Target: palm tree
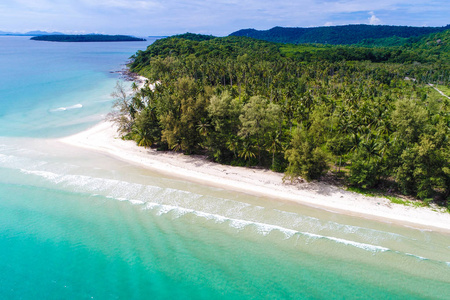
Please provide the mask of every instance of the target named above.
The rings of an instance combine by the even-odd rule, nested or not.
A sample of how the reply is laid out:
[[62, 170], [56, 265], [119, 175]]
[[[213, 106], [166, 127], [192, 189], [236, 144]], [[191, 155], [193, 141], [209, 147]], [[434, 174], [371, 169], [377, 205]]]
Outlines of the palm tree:
[[148, 147], [152, 147], [150, 146], [154, 143], [153, 142], [151, 138], [146, 130], [142, 130], [138, 128], [135, 128], [135, 134], [134, 139], [137, 141], [138, 145], [138, 146], [147, 148]]
[[368, 137], [367, 140], [361, 143], [362, 147], [364, 148], [368, 155], [370, 160], [377, 157], [381, 157], [380, 152], [380, 143], [378, 142], [373, 138]]
[[133, 92], [137, 92], [138, 88], [138, 84], [137, 86], [136, 82], [133, 82], [131, 86], [131, 87], [133, 91]]
[[252, 158], [256, 158], [256, 150], [250, 142], [245, 142], [240, 150], [240, 151], [238, 155], [239, 157], [243, 157], [245, 159], [243, 160], [248, 160]]
[[268, 150], [272, 152], [272, 167], [274, 167], [275, 158], [275, 154], [281, 151], [282, 149], [282, 145], [280, 139], [280, 132], [276, 133], [271, 133], [270, 135], [270, 139], [268, 140], [268, 144], [266, 145], [268, 148]]
[[197, 130], [201, 136], [205, 136], [205, 138], [208, 134], [208, 130], [210, 126], [205, 119], [206, 118], [201, 118], [197, 125]]
[[234, 158], [236, 158], [236, 151], [238, 150], [239, 146], [239, 140], [235, 135], [231, 136], [229, 140], [227, 141], [226, 145], [229, 150], [233, 152]]
[[175, 144], [172, 145], [171, 149], [176, 152], [178, 152], [182, 150], [182, 144], [180, 140], [177, 140]]

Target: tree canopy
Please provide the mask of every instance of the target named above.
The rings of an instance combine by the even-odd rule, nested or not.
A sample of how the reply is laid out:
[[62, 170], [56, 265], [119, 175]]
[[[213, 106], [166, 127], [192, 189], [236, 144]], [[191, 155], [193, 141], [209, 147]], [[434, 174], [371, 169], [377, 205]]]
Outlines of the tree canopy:
[[57, 34], [55, 35], [43, 35], [32, 37], [31, 40], [43, 41], [60, 42], [114, 42], [137, 41], [146, 41], [142, 38], [138, 38], [130, 36], [122, 35], [106, 35], [98, 34], [76, 35], [67, 35], [63, 34], [59, 35]]
[[340, 44], [356, 44], [368, 39], [375, 40], [389, 38], [407, 38], [421, 36], [433, 33], [441, 32], [445, 30], [450, 29], [450, 25], [442, 27], [419, 27], [403, 26], [381, 25], [368, 25], [361, 24], [357, 25], [351, 25], [331, 26], [303, 28], [281, 27], [277, 27], [267, 30], [244, 29], [231, 33], [230, 36], [244, 36], [273, 42], [297, 44], [302, 43], [312, 43], [331, 44], [335, 45]]
[[[321, 179], [324, 174], [341, 178], [349, 185], [365, 188], [387, 188], [423, 199], [429, 199], [448, 206], [450, 191], [450, 147], [449, 143], [450, 101], [427, 84], [449, 87], [450, 78], [449, 62], [446, 55], [436, 56], [435, 48], [427, 49], [421, 46], [389, 47], [336, 46], [312, 44], [306, 45], [285, 45], [242, 37], [213, 38], [189, 34], [158, 40], [146, 49], [135, 54], [129, 67], [155, 84], [153, 90], [147, 85], [125, 101], [119, 97], [118, 104], [124, 118], [116, 118], [121, 122], [124, 136], [135, 140], [140, 145], [181, 152], [206, 154], [215, 161], [227, 164], [266, 167], [286, 174], [286, 178], [294, 180], [300, 176], [308, 180]], [[448, 40], [441, 38], [442, 47]]]

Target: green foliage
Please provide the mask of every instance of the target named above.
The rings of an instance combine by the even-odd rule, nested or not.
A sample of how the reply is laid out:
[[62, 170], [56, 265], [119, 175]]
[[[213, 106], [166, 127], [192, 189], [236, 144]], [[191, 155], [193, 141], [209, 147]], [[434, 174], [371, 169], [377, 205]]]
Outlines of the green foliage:
[[213, 38], [189, 34], [158, 40], [144, 51], [138, 51], [130, 65], [131, 70], [149, 78], [155, 85], [153, 90], [147, 86], [130, 96], [119, 93], [117, 98], [115, 120], [122, 129], [122, 133], [135, 139], [138, 144], [188, 153], [203, 153], [218, 162], [242, 166], [257, 165], [286, 173], [286, 178], [293, 180], [300, 176], [308, 180], [319, 179], [331, 166], [355, 188], [371, 188], [386, 183], [410, 195], [448, 205], [450, 178], [449, 128], [450, 122], [449, 99], [441, 95], [427, 84], [432, 83], [439, 87], [448, 86], [450, 78], [449, 60], [442, 54], [437, 59], [434, 50], [411, 46], [401, 48], [317, 45], [283, 45], [242, 37]]
[[232, 36], [241, 36], [250, 37], [273, 42], [294, 44], [303, 43], [338, 44], [355, 44], [359, 42], [371, 43], [374, 40], [384, 38], [392, 38], [396, 37], [403, 38], [413, 37], [443, 31], [450, 28], [450, 26], [440, 27], [419, 27], [401, 26], [379, 25], [365, 25], [361, 24], [359, 25], [329, 26], [325, 27], [295, 28], [289, 28], [277, 27], [267, 30], [243, 29], [230, 34]]
[[437, 85], [437, 88], [441, 91], [447, 96], [450, 97], [450, 86], [441, 85]]
[[188, 77], [178, 78], [174, 85], [176, 92], [168, 95], [160, 100], [162, 102], [164, 101], [166, 105], [160, 118], [160, 123], [162, 130], [161, 141], [167, 143], [169, 148], [176, 151], [182, 151], [187, 154], [192, 153], [197, 151], [202, 139], [201, 134], [197, 129], [196, 125], [200, 123], [202, 119], [206, 117], [206, 108], [207, 97], [206, 92], [200, 92], [194, 80]]
[[154, 109], [147, 107], [140, 112], [136, 118], [133, 128], [133, 138], [139, 146], [149, 147], [157, 143], [161, 140], [161, 129], [155, 113]]
[[181, 39], [185, 39], [195, 41], [203, 41], [210, 40], [216, 38], [215, 36], [209, 35], [196, 34], [187, 32], [187, 33], [173, 36], [173, 37]]
[[414, 99], [402, 99], [397, 102], [397, 106], [392, 115], [392, 123], [395, 128], [396, 126], [396, 136], [399, 144], [403, 145], [417, 142], [420, 136], [425, 129], [425, 127], [428, 117], [426, 109], [418, 103], [418, 101]]
[[32, 37], [31, 40], [43, 41], [62, 42], [115, 42], [136, 41], [147, 41], [142, 38], [138, 38], [130, 36], [122, 35], [113, 35], [91, 34], [86, 35], [44, 35]]
[[286, 178], [293, 180], [297, 177], [302, 176], [308, 181], [320, 178], [328, 169], [326, 153], [319, 148], [317, 139], [307, 130], [297, 128], [293, 135], [292, 144], [292, 148], [286, 151], [286, 159], [288, 160], [289, 164], [286, 170]]
[[217, 95], [212, 96], [207, 110], [209, 119], [211, 124], [212, 130], [208, 132], [207, 138], [205, 144], [210, 154], [215, 161], [222, 162], [232, 159], [237, 159], [240, 148], [240, 141], [237, 136], [240, 127], [239, 116], [241, 113], [242, 106], [236, 98], [235, 100], [227, 90], [219, 96]]
[[379, 181], [382, 174], [382, 168], [381, 163], [379, 159], [372, 159], [370, 152], [365, 149], [356, 151], [352, 158], [352, 163], [350, 167], [350, 175], [348, 179], [351, 184], [361, 187], [366, 189], [375, 187]]
[[276, 132], [281, 116], [281, 111], [279, 105], [270, 102], [266, 99], [260, 96], [254, 96], [242, 107], [242, 113], [239, 117], [241, 124], [240, 130], [238, 134], [240, 136], [249, 144], [255, 144], [257, 147], [258, 160], [261, 164], [261, 152], [263, 151], [262, 147], [270, 142], [270, 133]]
[[418, 141], [403, 151], [401, 155], [402, 162], [397, 169], [397, 178], [400, 186], [405, 193], [416, 195], [422, 199], [428, 198], [433, 196], [435, 190], [443, 190], [447, 195], [449, 191], [449, 183], [450, 183], [448, 170], [449, 166], [449, 161], [448, 150], [450, 146], [448, 139], [449, 130], [444, 128], [446, 125], [439, 124], [436, 131], [433, 135], [427, 134], [423, 134]]

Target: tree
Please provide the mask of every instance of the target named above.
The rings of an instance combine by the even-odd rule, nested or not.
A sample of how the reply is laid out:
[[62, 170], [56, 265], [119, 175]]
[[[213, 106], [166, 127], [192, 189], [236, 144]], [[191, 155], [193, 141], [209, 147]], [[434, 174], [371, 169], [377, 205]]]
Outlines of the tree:
[[[216, 161], [226, 161], [236, 158], [236, 154], [241, 142], [237, 136], [240, 124], [239, 123], [239, 117], [242, 105], [238, 99], [234, 99], [228, 91], [226, 91], [221, 94], [212, 96], [207, 108], [208, 116], [212, 129], [207, 138], [206, 146], [210, 154], [214, 159]], [[231, 156], [232, 153], [232, 158], [226, 158]]]
[[272, 153], [272, 169], [276, 168], [275, 167], [275, 155], [280, 152], [283, 148], [280, 137], [280, 132], [272, 132], [268, 133], [268, 138], [266, 146], [268, 150]]
[[173, 91], [164, 97], [164, 102], [160, 104], [162, 113], [160, 118], [160, 122], [162, 129], [162, 134], [161, 139], [168, 144], [169, 148], [176, 148], [186, 153], [191, 153], [199, 149], [202, 139], [201, 135], [197, 129], [197, 126], [202, 119], [206, 117], [206, 113], [207, 99], [209, 91], [200, 91], [194, 79], [189, 77], [183, 77], [178, 79], [175, 83]]
[[425, 134], [421, 136], [420, 140], [404, 150], [401, 157], [403, 163], [396, 169], [396, 178], [403, 192], [414, 195], [422, 199], [431, 197], [439, 192], [446, 198], [449, 196], [450, 184], [450, 157], [449, 152], [450, 144], [448, 139], [449, 129], [442, 121], [436, 128], [434, 134]]
[[252, 158], [256, 158], [256, 152], [254, 147], [251, 143], [247, 141], [248, 142], [244, 142], [242, 147], [239, 151], [239, 157], [241, 157], [245, 159], [243, 160], [248, 160]]
[[128, 134], [131, 132], [134, 121], [136, 111], [131, 103], [132, 95], [127, 92], [122, 82], [118, 81], [116, 84], [114, 92], [111, 95], [114, 99], [112, 112], [107, 115], [107, 119], [115, 123], [118, 128], [118, 132], [124, 135]]
[[147, 107], [137, 115], [133, 128], [133, 139], [137, 142], [139, 146], [149, 147], [156, 143], [160, 141], [161, 137], [161, 130], [154, 108]]
[[245, 140], [254, 141], [258, 150], [258, 160], [261, 164], [261, 153], [263, 145], [266, 144], [269, 137], [269, 132], [277, 131], [276, 130], [278, 126], [281, 114], [281, 110], [279, 105], [269, 102], [266, 98], [258, 96], [252, 96], [248, 103], [243, 106], [242, 113], [239, 117], [241, 124], [239, 135]]
[[313, 136], [305, 129], [297, 128], [294, 132], [290, 150], [286, 150], [285, 156], [289, 164], [285, 173], [285, 178], [293, 180], [300, 176], [304, 178], [308, 181], [319, 178], [322, 175], [328, 170], [327, 157], [324, 151], [319, 148]]

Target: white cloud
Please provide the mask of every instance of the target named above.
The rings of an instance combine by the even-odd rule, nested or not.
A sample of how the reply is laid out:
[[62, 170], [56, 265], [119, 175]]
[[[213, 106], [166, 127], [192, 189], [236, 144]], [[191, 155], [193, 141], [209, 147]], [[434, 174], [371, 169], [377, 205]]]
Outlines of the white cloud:
[[68, 31], [79, 30], [89, 32], [94, 32], [166, 35], [187, 32], [203, 32], [218, 35], [226, 35], [236, 30], [244, 28], [268, 29], [276, 26], [303, 27], [320, 26], [332, 26], [338, 24], [387, 24], [419, 26], [425, 23], [431, 26], [442, 26], [448, 23], [449, 0], [294, 0], [281, 0], [277, 1], [261, 0], [4, 0], [0, 2], [0, 30], [21, 31], [28, 29], [54, 28], [58, 31]]
[[98, 0], [94, 1], [90, 0], [82, 0], [83, 4], [86, 6], [95, 8], [112, 9], [118, 8], [119, 9], [133, 10], [135, 11], [152, 9], [158, 7], [162, 7], [162, 5], [156, 1], [142, 0]]
[[378, 25], [382, 23], [380, 19], [376, 17], [374, 13], [372, 12], [368, 13], [371, 15], [368, 19], [369, 19], [369, 24], [372, 25]]

